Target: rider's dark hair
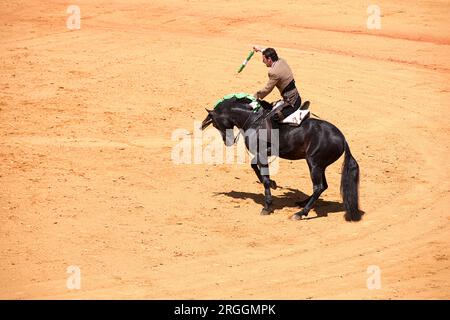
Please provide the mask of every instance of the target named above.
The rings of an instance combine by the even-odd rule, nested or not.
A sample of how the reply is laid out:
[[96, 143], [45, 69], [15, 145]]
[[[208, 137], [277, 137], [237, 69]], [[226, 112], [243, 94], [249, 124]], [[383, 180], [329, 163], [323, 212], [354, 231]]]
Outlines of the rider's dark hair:
[[266, 58], [270, 58], [273, 62], [277, 61], [279, 59], [277, 54], [275, 50], [276, 49], [270, 48], [266, 48], [262, 53]]

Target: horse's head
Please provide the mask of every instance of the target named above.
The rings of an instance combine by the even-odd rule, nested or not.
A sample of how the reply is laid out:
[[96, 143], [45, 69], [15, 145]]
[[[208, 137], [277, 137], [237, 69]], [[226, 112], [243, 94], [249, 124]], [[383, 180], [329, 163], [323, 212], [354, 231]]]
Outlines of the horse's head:
[[208, 113], [207, 117], [203, 121], [201, 127], [202, 131], [206, 128], [212, 123], [215, 128], [218, 129], [226, 146], [230, 146], [234, 144], [234, 134], [233, 132], [234, 124], [228, 114], [219, 111], [215, 109], [211, 110], [205, 109]]

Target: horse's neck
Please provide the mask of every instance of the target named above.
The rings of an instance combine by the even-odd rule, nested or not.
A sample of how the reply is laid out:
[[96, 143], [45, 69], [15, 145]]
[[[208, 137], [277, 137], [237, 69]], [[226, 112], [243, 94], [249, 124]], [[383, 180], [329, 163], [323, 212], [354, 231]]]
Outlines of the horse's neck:
[[239, 129], [243, 129], [246, 130], [249, 128], [253, 121], [253, 119], [256, 115], [257, 114], [250, 110], [240, 109], [236, 109], [238, 108], [234, 109], [233, 116], [235, 124]]

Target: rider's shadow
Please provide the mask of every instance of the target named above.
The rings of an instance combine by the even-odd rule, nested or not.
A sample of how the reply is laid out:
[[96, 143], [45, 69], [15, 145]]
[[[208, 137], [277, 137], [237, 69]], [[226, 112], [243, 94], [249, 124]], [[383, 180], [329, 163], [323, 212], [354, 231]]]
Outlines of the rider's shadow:
[[[274, 211], [286, 208], [296, 208], [300, 211], [301, 207], [296, 204], [297, 201], [301, 201], [309, 197], [308, 195], [298, 190], [290, 188], [282, 188], [288, 190], [281, 195], [272, 195], [273, 202], [272, 207]], [[319, 198], [316, 202], [312, 210], [316, 212], [317, 216], [307, 217], [302, 219], [313, 219], [323, 217], [327, 217], [329, 213], [344, 213], [344, 208], [342, 202], [328, 201]], [[214, 195], [224, 195], [236, 199], [252, 199], [256, 203], [264, 207], [264, 195], [261, 193], [253, 193], [245, 192], [231, 191], [229, 192], [219, 192]]]

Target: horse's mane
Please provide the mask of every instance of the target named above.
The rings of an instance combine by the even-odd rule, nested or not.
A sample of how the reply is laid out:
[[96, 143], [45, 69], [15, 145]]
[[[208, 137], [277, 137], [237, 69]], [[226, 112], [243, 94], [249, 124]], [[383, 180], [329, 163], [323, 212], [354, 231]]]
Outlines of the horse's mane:
[[235, 107], [240, 107], [247, 110], [252, 110], [252, 108], [249, 104], [253, 101], [251, 99], [247, 98], [238, 98], [234, 97], [234, 98], [224, 100], [217, 105], [217, 107], [223, 108], [223, 109]]
[[[249, 104], [253, 102], [250, 98], [246, 98], [246, 97], [241, 98], [233, 97], [235, 98], [225, 100], [221, 102], [218, 106], [220, 105], [221, 108], [225, 108], [238, 107], [249, 111], [253, 110], [252, 106]], [[261, 106], [262, 108], [261, 109], [265, 111], [273, 109], [272, 108], [272, 104], [264, 100], [258, 100], [258, 102]]]

